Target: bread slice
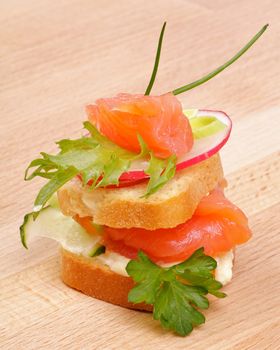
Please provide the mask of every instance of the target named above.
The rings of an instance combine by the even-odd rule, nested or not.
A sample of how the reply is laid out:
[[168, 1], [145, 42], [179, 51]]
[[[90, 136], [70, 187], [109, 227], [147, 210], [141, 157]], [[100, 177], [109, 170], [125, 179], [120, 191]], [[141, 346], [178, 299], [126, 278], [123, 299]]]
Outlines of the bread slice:
[[[153, 307], [150, 305], [143, 303], [135, 304], [128, 302], [128, 294], [130, 290], [135, 285], [132, 278], [121, 275], [114, 272], [108, 267], [97, 260], [92, 258], [89, 258], [74, 254], [63, 249], [61, 250], [62, 264], [62, 279], [65, 284], [89, 296], [123, 307], [146, 311], [152, 311]], [[222, 283], [226, 284], [231, 280], [231, 276], [226, 278]], [[226, 266], [220, 266], [220, 275], [224, 270]], [[234, 264], [234, 252], [233, 250], [231, 260]]]
[[104, 301], [127, 308], [149, 311], [152, 311], [152, 306], [144, 303], [139, 304], [135, 304], [128, 302], [128, 294], [130, 290], [134, 285], [132, 278], [123, 276], [111, 271], [109, 267], [97, 262], [92, 263], [92, 259], [77, 255], [62, 249], [61, 251], [62, 261], [62, 279], [65, 284], [84, 293], [85, 294]]
[[77, 214], [82, 217], [87, 216], [91, 216], [96, 224], [106, 225], [111, 227], [120, 228], [125, 228], [138, 227], [153, 230], [159, 228], [171, 228], [183, 223], [192, 217], [193, 213], [201, 199], [217, 186], [217, 184], [223, 180], [223, 171], [219, 155], [217, 154], [210, 158], [186, 169], [178, 171], [173, 179], [171, 180], [156, 193], [147, 198], [140, 198], [145, 192], [147, 183], [143, 183], [129, 187], [109, 189], [102, 188], [91, 190], [87, 187], [83, 187], [80, 180], [76, 179], [64, 185], [58, 192], [59, 204], [64, 215], [73, 216]]

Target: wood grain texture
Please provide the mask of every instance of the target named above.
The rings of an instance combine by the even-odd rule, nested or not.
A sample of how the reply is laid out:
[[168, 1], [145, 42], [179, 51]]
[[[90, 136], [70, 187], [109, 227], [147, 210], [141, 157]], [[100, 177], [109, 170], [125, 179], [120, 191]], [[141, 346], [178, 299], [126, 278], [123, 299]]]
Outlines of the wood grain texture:
[[[0, 224], [1, 234], [0, 257], [0, 347], [4, 349], [136, 349], [218, 349], [280, 349], [279, 214], [280, 157], [279, 152], [280, 113], [279, 66], [280, 3], [276, 0], [214, 0], [157, 0], [153, 1], [67, 0], [8, 0], [0, 3], [0, 119], [1, 178], [0, 191]], [[160, 93], [170, 90], [193, 80], [224, 62], [250, 38], [265, 23], [270, 22], [270, 28], [261, 40], [236, 64], [207, 84], [180, 96], [184, 106], [226, 110], [233, 118], [234, 128], [231, 139], [222, 152], [226, 175], [229, 181], [228, 196], [244, 209], [249, 217], [254, 233], [252, 241], [237, 250], [234, 281], [225, 288], [229, 296], [223, 300], [214, 300], [210, 309], [206, 312], [207, 322], [184, 339], [162, 330], [149, 314], [127, 310], [92, 299], [66, 287], [60, 280], [58, 249], [55, 243], [39, 238], [27, 253], [20, 245], [18, 231], [24, 213], [30, 210], [41, 181], [23, 183], [22, 176], [27, 163], [43, 150], [54, 151], [54, 140], [67, 136], [78, 136], [81, 131], [81, 121], [85, 118], [84, 105], [101, 96], [110, 96], [118, 92], [144, 92], [152, 67], [159, 30], [165, 19], [168, 23], [158, 76], [153, 92]]]

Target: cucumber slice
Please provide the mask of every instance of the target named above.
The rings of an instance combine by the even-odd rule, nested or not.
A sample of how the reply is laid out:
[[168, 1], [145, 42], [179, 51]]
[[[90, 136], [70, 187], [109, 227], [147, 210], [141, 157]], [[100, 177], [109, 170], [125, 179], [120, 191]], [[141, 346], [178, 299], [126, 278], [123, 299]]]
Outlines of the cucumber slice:
[[205, 116], [199, 115], [198, 117], [198, 110], [196, 109], [184, 109], [183, 112], [185, 116], [189, 119], [190, 125], [192, 129], [193, 135], [195, 139], [198, 139], [210, 136], [219, 132], [227, 127], [224, 123], [214, 116], [209, 115]]
[[63, 248], [73, 253], [87, 256], [91, 256], [94, 249], [96, 250], [100, 246], [99, 242], [102, 236], [96, 235], [97, 236], [90, 235], [76, 222], [71, 218], [63, 215], [59, 209], [49, 206], [40, 211], [35, 221], [32, 213], [27, 214], [24, 218], [24, 222], [20, 228], [20, 233], [22, 244], [26, 249], [30, 240], [35, 236], [47, 237], [60, 243]]
[[105, 253], [106, 249], [105, 246], [101, 245], [96, 245], [93, 249], [88, 255], [91, 257], [95, 257], [100, 255], [104, 253]]
[[198, 139], [206, 137], [213, 135], [226, 128], [226, 125], [224, 124], [214, 116], [198, 116], [200, 117], [196, 117], [189, 119], [189, 120], [193, 133], [195, 139]]
[[47, 203], [46, 206], [50, 206], [54, 208], [59, 209], [60, 207], [59, 208], [59, 203], [58, 198], [56, 193], [52, 195], [52, 196]]
[[199, 110], [197, 109], [184, 109], [183, 112], [185, 116], [187, 116], [188, 119], [196, 117], [197, 114]]

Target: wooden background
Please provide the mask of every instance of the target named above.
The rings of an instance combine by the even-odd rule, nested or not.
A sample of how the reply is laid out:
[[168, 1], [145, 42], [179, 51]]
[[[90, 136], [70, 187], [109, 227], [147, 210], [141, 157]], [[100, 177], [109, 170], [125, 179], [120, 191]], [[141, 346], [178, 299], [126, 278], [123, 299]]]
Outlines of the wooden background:
[[[1, 112], [0, 135], [1, 162], [0, 215], [1, 240], [0, 249], [0, 347], [7, 349], [168, 349], [280, 349], [279, 328], [280, 315], [279, 220], [279, 171], [280, 77], [279, 66], [280, 2], [276, 0], [158, 0], [154, 1], [102, 0], [10, 0], [0, 2], [0, 108]], [[255, 46], [233, 66], [210, 82], [179, 97], [185, 107], [204, 107], [224, 110], [233, 118], [234, 126], [232, 137], [222, 152], [226, 175], [229, 181], [227, 195], [247, 212], [254, 234], [253, 239], [246, 245], [238, 249], [233, 282], [225, 288], [229, 298], [213, 302], [207, 313], [207, 322], [186, 339], [164, 331], [148, 314], [127, 310], [92, 299], [64, 286], [60, 280], [58, 248], [55, 243], [39, 238], [26, 252], [20, 245], [18, 228], [24, 214], [32, 209], [32, 203], [41, 182], [23, 183], [23, 173], [28, 162], [37, 156], [38, 151], [54, 151], [54, 140], [79, 135], [81, 131], [81, 122], [85, 119], [84, 106], [99, 97], [111, 96], [119, 92], [143, 92], [150, 76], [159, 32], [164, 20], [168, 22], [158, 77], [153, 92], [159, 94], [178, 87], [199, 77], [227, 60], [266, 23], [270, 22], [270, 28]]]

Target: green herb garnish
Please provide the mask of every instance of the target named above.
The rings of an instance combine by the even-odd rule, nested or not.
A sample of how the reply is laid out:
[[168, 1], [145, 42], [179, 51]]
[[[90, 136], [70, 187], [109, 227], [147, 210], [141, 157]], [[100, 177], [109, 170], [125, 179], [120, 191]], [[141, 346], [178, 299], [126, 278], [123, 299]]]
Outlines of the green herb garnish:
[[[203, 77], [193, 82], [176, 89], [171, 92], [175, 95], [177, 95], [192, 89], [208, 81], [228, 67], [232, 64], [244, 54], [262, 35], [270, 24], [266, 24], [248, 43], [229, 60], [225, 63]], [[164, 22], [160, 35], [159, 39], [158, 44], [154, 66], [150, 80], [147, 88], [144, 95], [149, 95], [154, 83], [158, 68], [159, 64], [162, 45], [163, 38], [166, 25], [166, 22]]]
[[[161, 187], [174, 176], [176, 165], [175, 157], [173, 156], [165, 160], [156, 158], [148, 149], [142, 138], [138, 136], [139, 142], [141, 149], [139, 154], [128, 151], [118, 146], [104, 136], [100, 134], [96, 128], [89, 122], [84, 122], [84, 127], [90, 132], [90, 136], [80, 138], [75, 140], [65, 139], [58, 142], [57, 143], [61, 151], [56, 155], [52, 155], [42, 152], [41, 157], [32, 161], [26, 170], [25, 175], [25, 180], [30, 180], [37, 176], [42, 177], [49, 180], [40, 190], [34, 202], [34, 212], [40, 211], [55, 192], [74, 177], [80, 175], [84, 185], [91, 181], [91, 188], [104, 187], [110, 185], [118, 185], [120, 176], [129, 169], [133, 160], [146, 157], [148, 164], [147, 173], [151, 176], [145, 196], [149, 196]], [[30, 175], [29, 173], [31, 168], [35, 168]]]
[[191, 83], [176, 89], [171, 92], [175, 95], [177, 95], [192, 89], [208, 81], [221, 72], [233, 63], [245, 53], [259, 38], [265, 31], [267, 29], [268, 25], [269, 24], [266, 24], [245, 46], [235, 55], [228, 61], [205, 76]]
[[162, 326], [167, 329], [172, 330], [184, 337], [194, 329], [192, 328], [205, 322], [205, 317], [198, 309], [207, 309], [210, 303], [206, 297], [208, 293], [220, 298], [227, 296], [220, 291], [222, 284], [214, 279], [213, 272], [217, 266], [216, 261], [211, 257], [204, 254], [204, 249], [200, 248], [192, 254], [192, 256], [183, 262], [169, 268], [163, 268], [155, 264], [142, 252], [138, 252], [138, 260], [131, 260], [126, 267], [127, 272], [137, 284], [129, 293], [128, 300], [133, 303], [139, 303], [143, 302], [153, 305], [153, 316], [155, 320], [159, 320]]
[[165, 29], [166, 25], [166, 22], [164, 22], [160, 35], [156, 54], [155, 61], [151, 77], [147, 88], [145, 92], [145, 95], [149, 95], [154, 83], [156, 76], [158, 68], [160, 58], [162, 43]]

